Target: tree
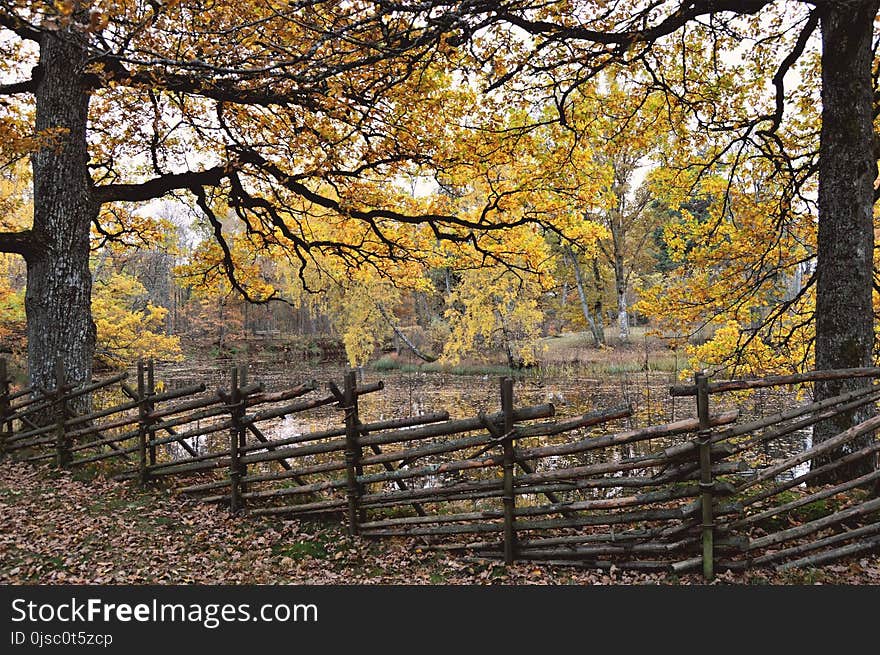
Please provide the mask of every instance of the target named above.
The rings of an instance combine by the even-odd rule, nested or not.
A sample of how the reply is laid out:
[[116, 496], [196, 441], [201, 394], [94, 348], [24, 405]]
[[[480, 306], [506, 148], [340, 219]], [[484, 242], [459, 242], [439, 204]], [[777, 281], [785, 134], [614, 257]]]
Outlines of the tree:
[[[554, 284], [551, 275], [551, 258], [547, 242], [538, 230], [530, 226], [505, 231], [504, 235], [484, 237], [486, 250], [496, 253], [496, 262], [478, 260], [463, 253], [456, 253], [455, 260], [460, 273], [460, 280], [447, 299], [447, 308], [444, 314], [449, 323], [449, 338], [444, 347], [443, 358], [456, 363], [464, 356], [503, 351], [509, 368], [520, 368], [537, 362], [541, 326], [544, 316], [540, 303], [541, 298]], [[517, 270], [529, 271], [526, 275]]]
[[[690, 166], [712, 171], [722, 164], [732, 169], [751, 157], [761, 157], [771, 164], [773, 177], [786, 179], [786, 193], [779, 198], [777, 220], [784, 222], [790, 208], [812, 203], [808, 187], [817, 180], [818, 216], [815, 328], [815, 366], [820, 369], [870, 366], [874, 342], [872, 302], [874, 237], [873, 214], [877, 168], [874, 145], [875, 79], [873, 72], [875, 26], [880, 0], [823, 0], [775, 2], [771, 0], [674, 0], [657, 2], [598, 3], [530, 2], [479, 3], [468, 6], [480, 14], [477, 56], [507, 59], [505, 66], [490, 70], [490, 86], [499, 87], [513, 80], [555, 100], [561, 122], [565, 123], [571, 91], [611, 65], [622, 65], [643, 76], [646, 85], [663, 90], [670, 104], [684, 108], [689, 119], [680, 126], [705, 146], [694, 151]], [[814, 437], [818, 442], [866, 417], [863, 409], [817, 425]], [[868, 384], [864, 380], [817, 383], [816, 396], [821, 399], [838, 394], [844, 387]], [[822, 111], [815, 121], [792, 118], [786, 100]], [[504, 30], [514, 25], [524, 37], [493, 40], [486, 30]], [[799, 71], [802, 87], [787, 89], [787, 73]], [[748, 85], [737, 86], [732, 70], [749, 73]], [[874, 462], [863, 460], [839, 475], [876, 466]], [[746, 65], [731, 64], [729, 55], [740, 52]], [[460, 28], [468, 35], [477, 34], [467, 23]], [[821, 53], [814, 48], [816, 32], [821, 40]], [[716, 135], [729, 136], [720, 148]]]
[[[5, 352], [16, 352], [23, 350], [26, 325], [24, 313], [24, 289], [25, 283], [24, 268], [21, 261], [13, 255], [0, 253], [0, 349]], [[26, 228], [29, 222], [32, 209], [27, 188], [28, 179], [22, 163], [20, 162], [0, 172], [0, 229], [14, 231]]]
[[[223, 228], [211, 210], [212, 196], [221, 194], [251, 234], [273, 239], [280, 231], [305, 267], [313, 250], [331, 251], [360, 266], [405, 256], [406, 244], [385, 234], [391, 224], [428, 224], [436, 238], [480, 245], [473, 232], [511, 227], [535, 220], [526, 214], [507, 220], [496, 208], [507, 192], [491, 197], [475, 221], [432, 211], [390, 210], [410, 206], [382, 181], [419, 167], [431, 170], [444, 163], [447, 128], [463, 116], [456, 102], [449, 102], [450, 66], [463, 78], [452, 97], [466, 97], [470, 88], [484, 87], [486, 101], [535, 107], [556, 106], [559, 124], [566, 125], [573, 91], [613, 65], [623, 67], [645, 87], [664, 91], [667, 106], [688, 116], [679, 126], [697, 145], [691, 167], [736, 169], [746, 159], [762, 156], [786, 185], [777, 205], [783, 223], [790, 208], [813, 204], [808, 188], [817, 179], [818, 216], [815, 363], [818, 368], [864, 366], [872, 361], [873, 204], [875, 179], [873, 37], [880, 0], [662, 0], [655, 2], [522, 1], [297, 2], [278, 9], [274, 3], [251, 0], [246, 8], [188, 0], [165, 3], [115, 2], [106, 10], [79, 0], [60, 2], [5, 0], [0, 6], [3, 47], [21, 68], [35, 62], [31, 77], [0, 85], [0, 95], [33, 98], [4, 105], [2, 124], [17, 151], [33, 151], [34, 223], [30, 231], [0, 234], [0, 250], [25, 255], [28, 268], [29, 367], [35, 385], [50, 384], [52, 359], [62, 352], [75, 378], [87, 377], [94, 345], [94, 327], [89, 315], [88, 229], [103, 204], [155, 198], [186, 189], [210, 218], [222, 245]], [[311, 223], [333, 213], [357, 222], [374, 237], [364, 248], [362, 230], [320, 242], [311, 238]], [[785, 99], [821, 109], [821, 122], [793, 120]], [[863, 417], [857, 413], [817, 427], [817, 441]], [[818, 397], [825, 398], [860, 382], [817, 384]], [[298, 197], [323, 210], [320, 217], [290, 209]], [[118, 165], [135, 155], [145, 162], [140, 177]], [[793, 92], [785, 84], [788, 72], [798, 71], [804, 84]], [[738, 86], [732, 69], [749, 73], [749, 84]], [[726, 55], [742, 52], [746, 65], [732, 64]], [[225, 256], [224, 269], [235, 280], [234, 263]], [[813, 46], [815, 32], [821, 36], [821, 54]], [[544, 114], [525, 111], [540, 125]], [[821, 78], [821, 98], [811, 92]]]
[[[446, 233], [449, 225], [470, 226], [451, 217], [412, 215], [387, 208], [401, 206], [381, 181], [429, 158], [448, 111], [441, 63], [449, 49], [442, 37], [445, 31], [431, 18], [418, 18], [380, 3], [300, 2], [280, 10], [273, 2], [254, 0], [243, 7], [189, 0], [168, 3], [4, 0], [0, 5], [1, 46], [15, 81], [0, 85], [4, 156], [8, 159], [30, 155], [33, 177], [33, 223], [30, 229], [0, 232], [0, 251], [22, 255], [27, 265], [28, 366], [33, 385], [51, 387], [54, 361], [60, 355], [72, 380], [89, 379], [95, 347], [95, 326], [90, 310], [89, 234], [92, 224], [101, 230], [105, 207], [146, 201], [177, 193], [199, 206], [209, 220], [223, 256], [223, 268], [234, 288], [249, 298], [249, 291], [238, 279], [215, 206], [220, 198], [255, 240], [273, 241], [281, 234], [303, 268], [317, 252], [335, 253], [352, 263], [405, 257], [405, 248], [389, 237], [384, 225], [393, 220], [406, 224], [431, 224], [437, 238], [467, 238]], [[309, 223], [331, 214], [342, 215], [363, 228], [320, 241], [312, 238]], [[291, 209], [301, 197], [320, 212], [307, 214]], [[373, 233], [372, 248], [363, 248], [364, 231]]]
[[[595, 303], [592, 311], [587, 296], [587, 287], [579, 260], [580, 256], [569, 243], [562, 247], [563, 261], [567, 262], [574, 275], [575, 283], [582, 314], [592, 334], [594, 346], [599, 348], [605, 345], [604, 322], [601, 300]], [[599, 287], [597, 295], [601, 298], [603, 290]], [[594, 259], [594, 266], [597, 271], [599, 266]], [[596, 280], [598, 286], [599, 280]]]
[[[585, 84], [572, 92], [571, 107], [566, 117], [566, 126], [556, 126], [552, 147], [557, 159], [562, 155], [566, 160], [555, 186], [561, 192], [570, 194], [584, 185], [588, 191], [579, 193], [580, 206], [571, 208], [607, 229], [607, 235], [599, 241], [599, 253], [613, 276], [619, 338], [623, 341], [629, 340], [629, 311], [631, 286], [655, 225], [651, 214], [645, 211], [651, 199], [649, 188], [639, 178], [663, 145], [670, 128], [662, 94], [652, 89], [644, 89], [637, 83], [631, 88], [623, 76], [610, 73], [589, 85]], [[573, 254], [569, 252], [579, 293], [583, 288], [582, 275]]]
[[[790, 216], [782, 230], [775, 219], [774, 205], [781, 190], [774, 187], [756, 188], [746, 180], [717, 177], [705, 177], [695, 193], [691, 193], [684, 201], [676, 200], [677, 210], [663, 212], [664, 202], [656, 211], [671, 214], [659, 237], [663, 258], [663, 273], [642, 289], [638, 309], [655, 320], [660, 329], [681, 339], [709, 336], [706, 342], [688, 346], [693, 366], [740, 375], [786, 374], [810, 365], [814, 334], [815, 278], [799, 279], [797, 274], [813, 256], [816, 239], [815, 218], [808, 212]], [[751, 173], [763, 177], [759, 170]]]
[[96, 329], [96, 337], [98, 345], [97, 358], [109, 366], [130, 364], [142, 358], [181, 360], [179, 337], [164, 334], [165, 320], [168, 309], [154, 304], [149, 300], [147, 289], [133, 276], [114, 272], [105, 280], [97, 280], [92, 306]]
[[[220, 351], [225, 350], [227, 337], [244, 327], [243, 310], [246, 303], [252, 300], [258, 302], [277, 297], [277, 287], [271, 283], [262, 266], [263, 262], [253, 250], [250, 242], [239, 230], [223, 238], [222, 245], [212, 238], [205, 238], [190, 253], [188, 259], [174, 270], [179, 282], [190, 289], [193, 299], [199, 303], [200, 312], [198, 321], [202, 329], [213, 338], [216, 333], [215, 343]], [[235, 269], [235, 276], [232, 282], [226, 272], [227, 264]], [[235, 285], [246, 288], [248, 297], [244, 298]]]

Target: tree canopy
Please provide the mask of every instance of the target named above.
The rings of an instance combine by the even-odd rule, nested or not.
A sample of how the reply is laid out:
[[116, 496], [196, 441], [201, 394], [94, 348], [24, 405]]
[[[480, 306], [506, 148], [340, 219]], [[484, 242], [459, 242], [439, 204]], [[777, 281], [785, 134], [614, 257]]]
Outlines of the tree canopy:
[[[703, 221], [679, 211], [680, 220], [662, 231], [676, 275], [644, 294], [648, 307], [699, 321], [714, 320], [725, 328], [705, 357], [721, 366], [748, 360], [778, 367], [762, 350], [791, 349], [791, 360], [821, 368], [863, 366], [873, 362], [876, 41], [875, 26], [880, 0], [549, 1], [366, 2], [248, 0], [244, 5], [204, 0], [1, 1], [3, 67], [0, 97], [1, 154], [7, 165], [31, 157], [33, 223], [0, 232], [0, 251], [24, 256], [27, 266], [28, 365], [35, 384], [46, 385], [59, 355], [75, 379], [89, 377], [96, 337], [91, 312], [90, 243], [123, 238], [142, 229], [135, 204], [173, 195], [198, 208], [215, 241], [206, 260], [245, 299], [266, 301], [282, 291], [253, 275], [254, 253], [273, 252], [289, 261], [287, 277], [305, 291], [336, 286], [341, 304], [387, 287], [423, 289], [426, 269], [461, 268], [459, 298], [468, 289], [496, 289], [497, 300], [548, 291], [539, 280], [558, 239], [570, 262], [601, 245], [602, 214], [611, 239], [642, 244], [653, 234], [623, 174], [645, 157], [658, 166], [644, 192], [673, 212], [696, 199], [708, 208]], [[624, 315], [633, 245], [609, 257]], [[465, 311], [450, 311], [476, 333], [487, 330], [496, 305], [474, 322]], [[361, 302], [358, 310], [366, 323], [380, 324], [389, 308]], [[781, 293], [781, 280], [796, 273], [809, 279], [793, 294]], [[839, 392], [837, 382], [818, 385], [820, 398]], [[531, 321], [526, 298], [519, 308], [523, 331]], [[350, 334], [352, 349], [363, 351], [362, 335]], [[430, 192], [408, 193], [407, 181]]]

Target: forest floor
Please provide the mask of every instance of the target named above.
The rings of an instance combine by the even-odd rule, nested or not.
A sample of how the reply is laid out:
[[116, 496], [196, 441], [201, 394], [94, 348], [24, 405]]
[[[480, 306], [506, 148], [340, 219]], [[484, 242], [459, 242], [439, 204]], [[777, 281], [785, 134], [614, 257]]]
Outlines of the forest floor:
[[[506, 566], [421, 550], [416, 542], [401, 540], [377, 541], [348, 537], [341, 524], [273, 520], [231, 515], [222, 509], [198, 504], [160, 489], [143, 490], [130, 484], [24, 464], [0, 461], [0, 584], [261, 584], [336, 585], [398, 584], [416, 585], [463, 584], [687, 585], [704, 583], [701, 577], [559, 568], [524, 563]], [[814, 569], [784, 573], [753, 571], [746, 574], [722, 573], [714, 584], [804, 585], [809, 584], [880, 585], [880, 553], [867, 557]]]

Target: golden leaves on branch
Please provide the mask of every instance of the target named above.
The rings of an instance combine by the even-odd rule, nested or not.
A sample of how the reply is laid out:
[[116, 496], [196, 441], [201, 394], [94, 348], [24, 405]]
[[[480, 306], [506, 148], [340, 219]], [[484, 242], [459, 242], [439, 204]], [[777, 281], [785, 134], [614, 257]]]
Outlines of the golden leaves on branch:
[[168, 310], [148, 301], [146, 289], [134, 276], [118, 273], [110, 276], [107, 280], [97, 282], [93, 290], [92, 307], [93, 317], [96, 325], [98, 346], [97, 355], [98, 359], [111, 366], [127, 365], [140, 359], [182, 360], [179, 336], [165, 334], [165, 322]]

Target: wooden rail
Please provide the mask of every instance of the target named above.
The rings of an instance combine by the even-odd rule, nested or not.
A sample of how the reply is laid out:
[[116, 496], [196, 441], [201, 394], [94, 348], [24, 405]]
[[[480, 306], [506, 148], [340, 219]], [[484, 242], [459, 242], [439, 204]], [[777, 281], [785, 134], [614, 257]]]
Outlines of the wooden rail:
[[[880, 417], [871, 417], [832, 438], [788, 454], [769, 457], [767, 447], [839, 414], [873, 405], [880, 397], [880, 387], [871, 385], [824, 400], [791, 406], [765, 417], [741, 419], [743, 410], [711, 408], [712, 394], [821, 380], [880, 376], [880, 369], [848, 369], [751, 380], [712, 382], [700, 374], [692, 385], [672, 387], [673, 396], [695, 396], [694, 416], [660, 425], [626, 428], [620, 422], [633, 415], [633, 407], [619, 406], [556, 420], [553, 405], [516, 406], [513, 379], [501, 379], [499, 412], [454, 419], [446, 412], [368, 421], [362, 417], [361, 396], [382, 390], [382, 383], [358, 384], [352, 371], [322, 394], [315, 380], [270, 393], [248, 378], [247, 368], [232, 369], [227, 388], [208, 391], [203, 383], [159, 392], [152, 362], [138, 365], [136, 387], [127, 386], [124, 373], [78, 386], [69, 385], [58, 366], [54, 390], [13, 389], [4, 361], [0, 358], [0, 454], [67, 467], [102, 465], [116, 478], [150, 485], [171, 480], [178, 492], [223, 505], [239, 515], [314, 517], [331, 513], [344, 518], [352, 536], [418, 538], [424, 546], [512, 562], [523, 559], [594, 566], [687, 572], [700, 569], [708, 579], [722, 568], [807, 566], [875, 548], [880, 534], [880, 505], [864, 493], [880, 483], [878, 467], [832, 485], [802, 489], [827, 473], [878, 458], [880, 442], [863, 440], [880, 427]], [[280, 418], [322, 409], [336, 411], [336, 426], [276, 437], [272, 427]], [[70, 414], [71, 400], [97, 394], [121, 393], [121, 397], [78, 417]], [[772, 528], [779, 519], [820, 505], [828, 510], [794, 528]], [[831, 462], [820, 458], [843, 448], [850, 449]]]

